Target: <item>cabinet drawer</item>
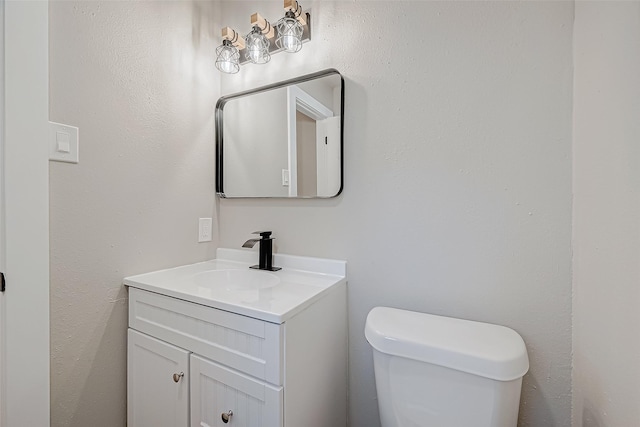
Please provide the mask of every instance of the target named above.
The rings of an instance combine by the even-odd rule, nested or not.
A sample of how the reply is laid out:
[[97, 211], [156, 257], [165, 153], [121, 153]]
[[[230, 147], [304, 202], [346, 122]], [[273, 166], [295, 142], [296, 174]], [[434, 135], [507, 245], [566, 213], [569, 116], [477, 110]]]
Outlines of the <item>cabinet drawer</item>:
[[278, 385], [282, 384], [281, 350], [282, 346], [282, 326], [236, 314], [134, 288], [129, 288], [129, 327], [173, 344], [265, 381]]
[[[283, 423], [283, 387], [275, 387], [224, 367], [218, 364], [191, 354], [190, 361], [191, 427], [220, 427], [228, 425], [236, 427], [281, 427]], [[230, 413], [234, 414], [230, 418], [228, 424], [223, 422], [222, 413]]]

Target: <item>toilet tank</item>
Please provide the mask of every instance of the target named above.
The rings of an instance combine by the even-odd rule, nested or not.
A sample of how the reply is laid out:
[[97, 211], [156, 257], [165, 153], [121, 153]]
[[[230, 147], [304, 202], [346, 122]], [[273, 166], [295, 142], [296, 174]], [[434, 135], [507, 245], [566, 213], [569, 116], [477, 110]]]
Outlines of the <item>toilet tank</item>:
[[374, 366], [381, 423], [383, 427], [516, 427], [522, 379], [529, 366], [525, 344], [518, 333], [503, 326], [408, 311], [385, 307], [375, 307], [368, 315], [364, 334], [374, 350]]

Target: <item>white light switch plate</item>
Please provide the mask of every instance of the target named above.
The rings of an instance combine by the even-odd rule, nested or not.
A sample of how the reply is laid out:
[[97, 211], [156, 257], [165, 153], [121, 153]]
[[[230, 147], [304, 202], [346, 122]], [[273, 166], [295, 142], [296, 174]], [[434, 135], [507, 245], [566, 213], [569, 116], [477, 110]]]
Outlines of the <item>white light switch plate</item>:
[[50, 155], [49, 159], [53, 161], [58, 161], [72, 163], [78, 163], [79, 159], [78, 142], [79, 131], [78, 127], [71, 126], [53, 122], [49, 122], [49, 139]]
[[198, 242], [207, 242], [212, 240], [212, 218], [199, 218], [199, 235]]

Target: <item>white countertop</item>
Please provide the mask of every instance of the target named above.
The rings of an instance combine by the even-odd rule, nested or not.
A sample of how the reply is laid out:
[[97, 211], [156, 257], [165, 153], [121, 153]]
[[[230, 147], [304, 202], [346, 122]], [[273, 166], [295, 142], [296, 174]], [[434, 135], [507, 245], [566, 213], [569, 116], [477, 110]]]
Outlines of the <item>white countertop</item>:
[[128, 277], [122, 281], [127, 286], [137, 288], [227, 311], [275, 323], [282, 323], [319, 299], [334, 286], [346, 285], [346, 262], [342, 261], [278, 254], [274, 255], [274, 265], [283, 267], [281, 271], [265, 272], [273, 286], [261, 289], [229, 289], [218, 286], [208, 286], [202, 273], [214, 270], [249, 270], [249, 266], [257, 264], [257, 251], [228, 249], [220, 248], [214, 260]]

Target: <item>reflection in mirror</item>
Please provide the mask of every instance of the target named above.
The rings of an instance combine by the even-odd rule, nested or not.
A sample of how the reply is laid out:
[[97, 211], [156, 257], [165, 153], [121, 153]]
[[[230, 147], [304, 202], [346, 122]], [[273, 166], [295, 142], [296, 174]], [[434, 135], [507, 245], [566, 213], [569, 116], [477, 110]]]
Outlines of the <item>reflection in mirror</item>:
[[320, 72], [250, 91], [224, 97], [218, 101], [216, 112], [217, 164], [216, 187], [218, 194], [223, 197], [273, 197], [324, 198], [337, 196], [342, 190], [343, 79], [335, 69]]

